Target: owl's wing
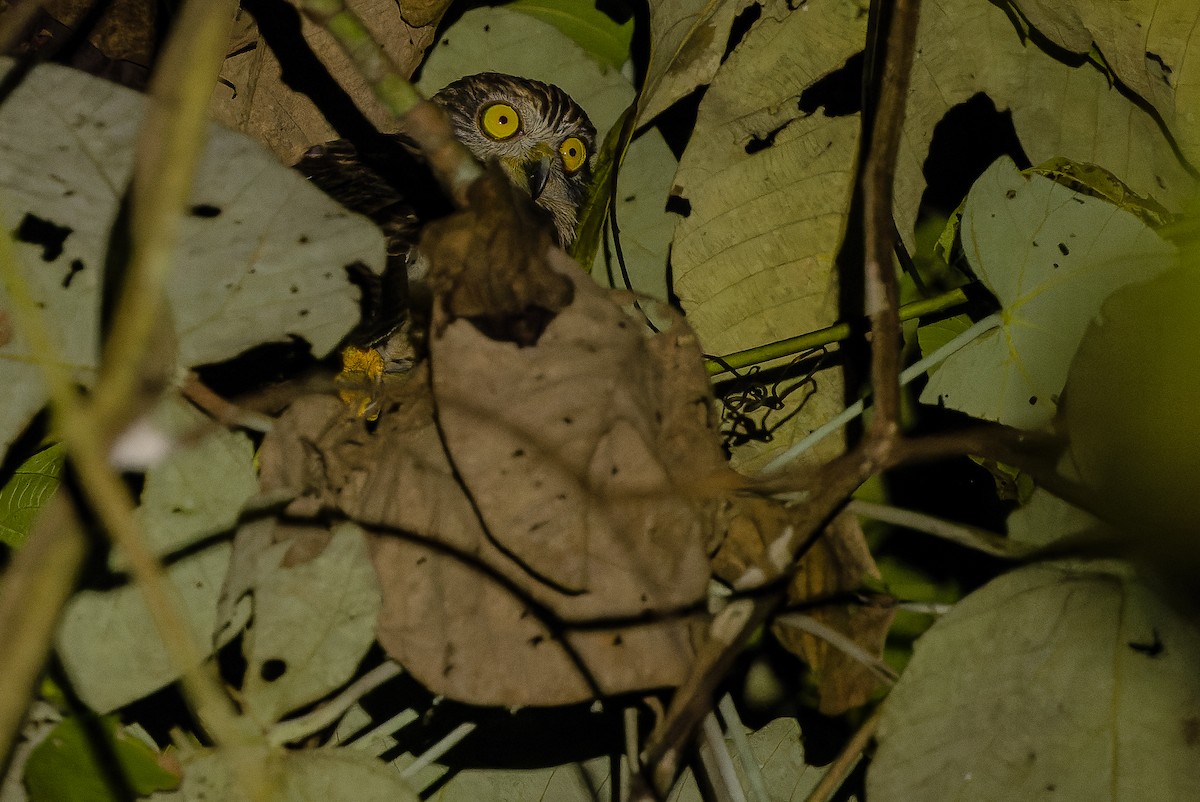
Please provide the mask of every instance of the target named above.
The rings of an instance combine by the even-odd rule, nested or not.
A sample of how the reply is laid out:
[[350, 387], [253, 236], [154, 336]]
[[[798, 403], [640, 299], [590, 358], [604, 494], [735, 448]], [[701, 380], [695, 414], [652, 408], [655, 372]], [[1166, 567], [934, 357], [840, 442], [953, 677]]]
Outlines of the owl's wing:
[[382, 134], [367, 141], [354, 143], [344, 138], [311, 147], [294, 167], [328, 195], [349, 210], [363, 215], [380, 227], [386, 238], [388, 258], [384, 276], [355, 276], [363, 288], [363, 323], [351, 336], [351, 342], [367, 345], [389, 334], [404, 316], [409, 304], [407, 269], [423, 224], [448, 212], [451, 207], [410, 142], [400, 135]]

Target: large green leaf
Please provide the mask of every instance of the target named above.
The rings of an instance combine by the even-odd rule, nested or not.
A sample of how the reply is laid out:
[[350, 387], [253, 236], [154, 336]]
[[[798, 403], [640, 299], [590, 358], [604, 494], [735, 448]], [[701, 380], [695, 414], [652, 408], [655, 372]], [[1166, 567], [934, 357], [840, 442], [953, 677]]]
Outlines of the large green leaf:
[[[331, 350], [358, 319], [358, 290], [347, 279], [346, 268], [356, 262], [380, 271], [386, 254], [380, 232], [366, 220], [346, 212], [250, 139], [213, 126], [198, 171], [191, 213], [183, 221], [167, 290], [183, 367], [227, 359], [265, 341], [303, 337], [321, 356]], [[98, 350], [99, 296], [110, 232], [132, 171], [135, 139], [146, 101], [141, 94], [78, 71], [44, 64], [27, 75], [0, 107], [0, 206], [7, 229], [15, 231], [22, 273], [63, 358], [77, 379], [87, 385], [94, 376]], [[0, 449], [6, 447], [46, 400], [39, 371], [19, 331], [0, 347]], [[12, 303], [0, 294], [0, 311]]]
[[1014, 4], [1034, 27], [1056, 44], [1073, 53], [1085, 55], [1097, 49], [1105, 65], [1127, 86], [1152, 105], [1178, 140], [1188, 159], [1194, 163], [1200, 161], [1200, 117], [1195, 111], [1200, 105], [1200, 6], [1191, 0], [1126, 0], [1120, 3], [1096, 2], [1092, 0], [1014, 0]]
[[[130, 583], [108, 590], [81, 590], [68, 602], [56, 638], [56, 648], [75, 692], [93, 710], [102, 713], [111, 711], [162, 688], [178, 678], [179, 672], [163, 645], [153, 618], [138, 587]], [[176, 561], [167, 568], [167, 576], [189, 624], [195, 642], [212, 645], [212, 635], [216, 622], [217, 601], [230, 558], [231, 548], [227, 542], [222, 542]]]
[[[1144, 105], [1130, 99], [1097, 63], [1072, 58], [1068, 64], [1041, 49], [1016, 26], [1011, 8], [984, 0], [931, 0], [923, 4], [901, 151], [898, 158], [895, 213], [900, 233], [911, 246], [919, 199], [925, 187], [923, 170], [934, 129], [949, 110], [978, 94], [985, 93], [1000, 112], [1009, 112], [1021, 146], [1033, 165], [1057, 156], [1106, 168], [1143, 196], [1151, 197], [1174, 211], [1194, 191], [1195, 179], [1181, 163], [1168, 136]], [[1193, 23], [1164, 19], [1152, 21], [1153, 13], [1138, 14], [1126, 10], [1126, 4], [1084, 2], [1067, 6], [1055, 0], [1054, 6], [1071, 12], [1076, 5], [1119, 10], [1113, 14], [1130, 14], [1132, 22], [1160, 29], [1195, 30]], [[1196, 102], [1184, 105], [1184, 86], [1170, 86], [1183, 117], [1190, 115], [1194, 127]], [[1160, 7], [1194, 5], [1188, 0], [1166, 0]], [[1168, 61], [1168, 68], [1182, 67], [1182, 63]], [[1190, 55], [1191, 73], [1197, 57]], [[1138, 2], [1143, 9], [1152, 3]]]
[[936, 403], [975, 416], [1024, 428], [1048, 426], [1055, 413], [1070, 362], [1089, 322], [1099, 311], [1102, 300], [1120, 286], [1152, 277], [1177, 261], [1176, 249], [1162, 240], [1133, 214], [1098, 199], [1082, 195], [1041, 176], [1024, 177], [1006, 157], [994, 163], [974, 185], [968, 197], [962, 219], [961, 235], [964, 253], [979, 276], [1003, 306], [1002, 324], [951, 356], [931, 378], [921, 397], [922, 403]]
[[[66, 607], [57, 637], [57, 649], [75, 691], [94, 711], [107, 712], [139, 698], [177, 679], [178, 671], [167, 655], [139, 588], [125, 581], [109, 590], [86, 589], [76, 594]], [[208, 536], [230, 529], [246, 501], [257, 492], [251, 444], [244, 434], [215, 429], [172, 453], [147, 472], [139, 515], [151, 546], [162, 555], [184, 549]], [[220, 542], [183, 556], [170, 564], [167, 573], [198, 643], [214, 646], [218, 598], [230, 560], [230, 543]], [[170, 435], [181, 439], [209, 422], [198, 412], [172, 400], [155, 412], [154, 421]], [[114, 568], [122, 565], [119, 555], [113, 555]], [[223, 633], [222, 644], [236, 632]]]
[[871, 802], [907, 802], [924, 798], [941, 802], [1007, 802], [1011, 800], [1055, 799], [1106, 802], [1148, 799], [1200, 799], [1200, 774], [1195, 770], [1200, 719], [1196, 701], [1200, 698], [1200, 633], [1121, 562], [1062, 563], [1032, 565], [1002, 576], [958, 604], [918, 641], [914, 658], [886, 701], [878, 735], [879, 747], [867, 776], [867, 793]]
[[618, 69], [630, 58], [630, 47], [634, 25], [632, 18], [623, 23], [617, 23], [605, 13], [596, 8], [594, 0], [517, 0], [507, 5], [508, 9], [521, 12], [554, 26], [602, 64]]
[[[830, 116], [801, 110], [798, 98], [830, 71], [838, 69], [862, 47], [867, 22], [856, 1], [822, 0], [804, 5], [780, 19], [763, 16], [721, 68], [700, 105], [695, 131], [680, 162], [673, 191], [691, 210], [676, 226], [672, 255], [675, 290], [707, 353], [726, 354], [831, 325], [837, 315], [837, 286], [834, 262], [843, 234], [852, 189], [859, 123], [857, 116]], [[820, 390], [785, 430], [776, 433], [770, 452], [781, 449], [841, 411], [841, 379], [827, 374], [819, 379]], [[747, 470], [769, 458], [768, 452], [740, 455]], [[794, 393], [793, 403], [807, 394]]]
[[258, 574], [253, 592], [253, 623], [247, 631], [244, 643], [248, 667], [243, 691], [251, 710], [259, 720], [274, 721], [300, 706], [316, 701], [350, 679], [372, 641], [381, 598], [362, 531], [351, 523], [337, 527], [324, 551], [310, 562], [294, 566], [282, 563], [291, 545], [288, 541], [273, 545], [257, 559]]

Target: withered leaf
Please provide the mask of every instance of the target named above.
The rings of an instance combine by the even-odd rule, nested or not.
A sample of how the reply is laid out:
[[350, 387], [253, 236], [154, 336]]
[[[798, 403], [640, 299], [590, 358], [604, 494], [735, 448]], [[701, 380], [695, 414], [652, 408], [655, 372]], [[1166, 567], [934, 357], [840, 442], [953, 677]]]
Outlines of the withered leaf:
[[[835, 519], [800, 561], [789, 586], [789, 602], [794, 603], [828, 598], [861, 589], [867, 577], [878, 578], [880, 574], [870, 553], [860, 526], [855, 516], [844, 514]], [[784, 646], [805, 661], [816, 676], [820, 712], [829, 715], [837, 715], [867, 702], [880, 684], [879, 679], [861, 662], [827, 641], [782, 623], [776, 623], [772, 631]], [[873, 657], [880, 658], [895, 612], [893, 606], [850, 603], [819, 605], [805, 613], [813, 619], [845, 635]]]
[[[306, 19], [299, 20], [303, 42], [289, 23], [288, 14], [273, 10], [267, 15], [268, 26], [255, 26], [251, 37], [244, 10], [234, 31], [219, 84], [214, 91], [211, 106], [215, 120], [262, 140], [285, 164], [294, 164], [309, 146], [337, 138], [336, 130], [307, 95], [284, 81], [284, 68], [272, 47], [281, 50], [292, 67], [288, 77], [313, 74], [311, 69], [297, 69], [306, 47], [312, 51], [371, 124], [381, 131], [395, 130], [394, 122], [361, 75], [355, 70], [330, 35]], [[358, 14], [405, 76], [410, 75], [435, 37], [437, 23], [449, 0], [427, 0], [418, 21], [407, 22], [396, 0], [352, 0], [347, 4]], [[335, 87], [322, 86], [326, 94]], [[256, 9], [264, 4], [245, 4]]]
[[[546, 248], [529, 268], [553, 271], [555, 278], [533, 278], [529, 286], [566, 286], [569, 302], [550, 317], [535, 346], [493, 339], [465, 318], [435, 320], [431, 348], [432, 388], [424, 365], [382, 394], [379, 419], [373, 426], [351, 415], [335, 398], [305, 398], [284, 414], [262, 448], [263, 481], [268, 492], [286, 488], [297, 495], [288, 512], [301, 516], [336, 510], [376, 533], [372, 551], [384, 598], [377, 636], [387, 652], [433, 691], [477, 704], [548, 705], [571, 703], [595, 696], [678, 684], [691, 662], [691, 623], [698, 620], [710, 572], [706, 553], [713, 538], [714, 481], [728, 476], [712, 425], [709, 390], [694, 337], [681, 321], [653, 336], [559, 250]], [[486, 249], [466, 248], [463, 259], [486, 258]]]

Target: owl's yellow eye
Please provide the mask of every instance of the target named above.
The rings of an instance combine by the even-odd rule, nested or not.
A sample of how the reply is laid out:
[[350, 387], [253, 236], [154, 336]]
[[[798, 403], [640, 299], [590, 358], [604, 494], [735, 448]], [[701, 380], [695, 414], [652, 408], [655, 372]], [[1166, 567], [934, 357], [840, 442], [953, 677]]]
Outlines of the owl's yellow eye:
[[583, 142], [578, 137], [569, 137], [560, 144], [559, 150], [566, 173], [573, 174], [583, 167], [587, 158], [587, 150]]
[[495, 103], [484, 110], [481, 121], [483, 132], [488, 136], [496, 140], [507, 140], [518, 132], [521, 124], [519, 114], [510, 106], [503, 103]]

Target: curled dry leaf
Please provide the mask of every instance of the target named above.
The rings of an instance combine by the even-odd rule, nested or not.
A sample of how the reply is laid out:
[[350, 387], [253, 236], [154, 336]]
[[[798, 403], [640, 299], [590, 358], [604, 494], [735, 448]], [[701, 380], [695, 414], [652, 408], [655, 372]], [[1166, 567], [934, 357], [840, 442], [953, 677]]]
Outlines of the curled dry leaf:
[[[871, 657], [881, 659], [884, 642], [894, 616], [892, 607], [818, 602], [862, 589], [865, 579], [881, 577], [856, 518], [845, 515], [836, 518], [796, 565], [788, 586], [789, 605], [819, 603], [804, 613], [823, 625], [845, 635]], [[776, 502], [758, 497], [731, 498], [722, 511], [722, 528], [728, 533], [713, 560], [714, 572], [739, 590], [749, 589], [779, 577], [782, 571], [791, 570], [791, 556], [785, 547], [795, 514]], [[880, 682], [862, 662], [827, 641], [780, 621], [772, 629], [781, 644], [803, 660], [815, 675], [821, 713], [836, 715], [866, 703]]]
[[264, 445], [261, 458], [267, 490], [288, 487], [299, 494], [289, 512], [306, 515], [334, 509], [375, 532], [373, 556], [385, 599], [378, 634], [387, 652], [435, 692], [476, 704], [560, 705], [607, 694], [678, 684], [691, 663], [691, 624], [699, 619], [710, 572], [707, 554], [714, 537], [716, 494], [729, 475], [712, 425], [709, 388], [694, 336], [679, 319], [664, 333], [651, 335], [616, 302], [621, 299], [595, 284], [541, 232], [543, 223], [500, 196], [497, 184], [479, 188], [472, 207], [484, 211], [456, 216], [425, 241], [432, 286], [438, 289], [430, 344], [432, 381], [423, 367], [385, 394], [375, 426], [354, 418], [333, 398], [305, 398], [285, 414]]

